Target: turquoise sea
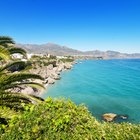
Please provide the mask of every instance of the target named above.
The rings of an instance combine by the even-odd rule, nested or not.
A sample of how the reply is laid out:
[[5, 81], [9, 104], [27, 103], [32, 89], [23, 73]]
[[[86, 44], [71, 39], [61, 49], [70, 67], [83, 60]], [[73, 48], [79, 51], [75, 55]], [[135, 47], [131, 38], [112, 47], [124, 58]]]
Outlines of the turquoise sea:
[[140, 59], [128, 59], [126, 60], [85, 60], [78, 64], [73, 66], [72, 70], [65, 71], [61, 73], [61, 80], [57, 81], [54, 85], [50, 85], [46, 91], [43, 95], [43, 98], [50, 96], [54, 98], [62, 97], [69, 98], [78, 105], [82, 103], [86, 105], [94, 116], [100, 121], [102, 114], [107, 113], [113, 113], [127, 115], [129, 116], [127, 121], [134, 123], [140, 123]]

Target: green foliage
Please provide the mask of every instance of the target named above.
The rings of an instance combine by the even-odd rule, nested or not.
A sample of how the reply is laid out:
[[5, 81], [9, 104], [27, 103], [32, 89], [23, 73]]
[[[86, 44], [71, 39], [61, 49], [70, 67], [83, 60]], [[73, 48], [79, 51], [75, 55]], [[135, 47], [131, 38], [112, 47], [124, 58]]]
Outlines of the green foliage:
[[18, 60], [20, 61], [16, 61], [10, 62], [8, 63], [3, 65], [3, 66], [0, 67], [0, 72], [5, 71], [11, 71], [11, 72], [24, 70], [25, 69], [30, 66], [29, 63], [30, 62], [25, 62]]
[[3, 135], [1, 134], [5, 132], [5, 128], [6, 128], [9, 121], [13, 116], [17, 116], [21, 114], [21, 112], [18, 112], [10, 108], [4, 106], [0, 106], [0, 135]]
[[10, 47], [9, 49], [8, 47], [8, 52], [9, 50], [10, 54], [14, 54], [17, 53], [21, 54], [26, 58], [27, 58], [26, 53], [27, 52], [23, 49], [22, 48]]
[[41, 57], [36, 55], [32, 55], [31, 59], [33, 60], [34, 59], [41, 59]]
[[75, 60], [71, 58], [62, 58], [58, 60], [60, 61], [58, 62], [64, 62], [62, 63], [69, 62], [73, 62]]
[[31, 58], [31, 60], [44, 60], [49, 61], [54, 60], [52, 61], [56, 60], [56, 56], [49, 55], [51, 56], [49, 57], [45, 55], [40, 56], [38, 55], [33, 55]]
[[82, 105], [76, 106], [75, 104], [68, 100], [69, 101], [61, 100], [53, 100], [49, 97], [46, 101], [46, 102], [36, 105], [34, 105], [30, 107], [26, 106], [26, 111], [21, 115], [15, 117], [10, 120], [9, 126], [4, 126], [3, 129], [4, 131], [1, 130], [1, 140], [13, 140], [18, 139], [22, 140], [26, 139], [35, 140], [133, 140], [137, 139], [136, 140], [140, 139], [140, 125], [136, 125], [128, 123], [117, 124], [104, 122], [105, 123], [98, 122], [89, 112], [86, 107]]
[[0, 36], [0, 45], [4, 45], [2, 46], [9, 47], [7, 45], [11, 44], [15, 44], [14, 40], [10, 37], [6, 36]]
[[10, 60], [11, 58], [9, 51], [7, 49], [0, 45], [0, 60]]
[[50, 59], [57, 59], [56, 56], [50, 55]]
[[35, 69], [38, 67], [41, 67], [50, 65], [51, 64], [55, 67], [56, 67], [56, 63], [57, 61], [56, 56], [49, 55], [51, 56], [49, 57], [45, 55], [41, 56], [33, 55], [30, 60], [32, 62], [34, 70]]
[[24, 56], [25, 58], [26, 56], [26, 51], [24, 49], [15, 47], [14, 44], [15, 44], [14, 40], [10, 37], [4, 36], [0, 36], [0, 47], [4, 47], [9, 53], [9, 54], [13, 55], [12, 54], [18, 53]]
[[47, 60], [41, 59], [39, 60], [33, 60], [32, 63], [33, 69], [37, 69], [38, 67], [42, 67], [47, 66], [51, 64], [54, 66], [52, 67], [56, 67], [56, 62], [57, 64], [56, 60], [46, 59]]
[[[3, 36], [0, 36], [0, 64], [3, 64], [3, 66], [0, 66], [0, 106], [6, 106], [12, 108], [12, 107], [17, 109], [22, 107], [21, 104], [22, 102], [26, 103], [30, 103], [38, 101], [36, 100], [38, 99], [40, 103], [40, 99], [38, 97], [34, 96], [26, 95], [27, 94], [22, 94], [19, 92], [15, 91], [15, 87], [17, 91], [20, 91], [22, 87], [23, 89], [22, 85], [30, 86], [36, 89], [39, 88], [44, 88], [43, 85], [40, 84], [35, 82], [31, 82], [31, 80], [37, 79], [41, 80], [45, 80], [41, 76], [33, 74], [23, 72], [27, 66], [31, 66], [28, 61], [27, 63], [19, 61], [15, 61], [15, 59], [12, 59], [11, 55], [15, 53], [18, 53], [26, 57], [26, 52], [25, 50], [20, 48], [16, 48], [14, 45], [14, 42], [12, 38]], [[15, 71], [17, 72], [13, 73], [11, 73]], [[22, 69], [22, 73], [21, 71]]]

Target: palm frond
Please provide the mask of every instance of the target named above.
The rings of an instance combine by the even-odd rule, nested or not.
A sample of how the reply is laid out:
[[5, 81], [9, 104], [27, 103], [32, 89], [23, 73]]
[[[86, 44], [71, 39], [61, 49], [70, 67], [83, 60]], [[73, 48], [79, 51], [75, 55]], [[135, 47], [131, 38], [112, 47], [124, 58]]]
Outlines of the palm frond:
[[4, 75], [0, 77], [0, 89], [2, 89], [6, 86], [10, 84], [16, 83], [15, 82], [20, 84], [22, 82], [25, 80], [32, 79], [38, 79], [43, 80], [45, 79], [40, 76], [40, 75], [25, 73], [12, 73], [14, 74], [9, 74], [6, 76]]
[[4, 87], [0, 89], [6, 90], [16, 88], [23, 88], [21, 86], [23, 85], [33, 87], [31, 88], [40, 89], [45, 89], [45, 87], [41, 84], [34, 82], [23, 82], [19, 83], [15, 83], [3, 86]]
[[0, 72], [4, 71], [5, 70], [10, 70], [10, 68], [15, 67], [20, 67], [18, 66], [23, 67], [25, 68], [26, 66], [26, 62], [20, 61], [16, 61], [14, 62], [9, 63], [4, 66], [0, 67]]
[[21, 109], [22, 107], [21, 103], [24, 103], [29, 104], [35, 102], [35, 103], [37, 102], [41, 102], [45, 100], [40, 97], [33, 95], [29, 95], [21, 93], [16, 93], [1, 91], [0, 89], [0, 106], [4, 106], [12, 108]]
[[10, 60], [11, 58], [9, 51], [7, 49], [0, 45], [0, 58], [4, 60]]
[[0, 45], [11, 44], [15, 44], [14, 40], [10, 37], [6, 36], [0, 36]]
[[29, 95], [32, 97], [38, 100], [43, 101], [44, 101], [44, 99], [38, 96], [34, 95]]
[[20, 84], [23, 85], [29, 86], [33, 88], [40, 89], [45, 89], [45, 87], [41, 84], [35, 82], [31, 82], [27, 83], [29, 82], [24, 83], [26, 82]]
[[[5, 36], [0, 36], [0, 58], [1, 64], [5, 64], [5, 65], [0, 67], [0, 106], [6, 106], [12, 108], [20, 109], [23, 108], [21, 104], [22, 103], [35, 103], [39, 101], [43, 101], [44, 100], [40, 97], [34, 95], [30, 95], [19, 93], [11, 92], [14, 91], [10, 89], [19, 88], [23, 88], [23, 85], [29, 86], [34, 88], [36, 89], [43, 88], [45, 87], [41, 84], [34, 82], [30, 82], [35, 79], [44, 80], [40, 75], [33, 74], [21, 72], [20, 70], [27, 70], [27, 67], [31, 67], [31, 63], [18, 61], [13, 61], [13, 60], [11, 56], [16, 53], [20, 54], [27, 58], [26, 53], [26, 52], [24, 49], [15, 47], [15, 43], [12, 38]], [[10, 73], [15, 71], [19, 71], [18, 72], [12, 73]], [[6, 65], [5, 62], [8, 62]], [[11, 60], [12, 60], [12, 62], [10, 62]]]
[[18, 93], [14, 93], [2, 91], [0, 89], [0, 106], [6, 106], [12, 108], [22, 108], [21, 103], [26, 103], [27, 104], [31, 103], [31, 101], [28, 95], [27, 98], [24, 94]]
[[22, 55], [26, 58], [27, 58], [26, 51], [24, 49], [15, 47], [12, 47], [8, 49], [10, 53], [10, 54], [14, 54], [17, 53]]

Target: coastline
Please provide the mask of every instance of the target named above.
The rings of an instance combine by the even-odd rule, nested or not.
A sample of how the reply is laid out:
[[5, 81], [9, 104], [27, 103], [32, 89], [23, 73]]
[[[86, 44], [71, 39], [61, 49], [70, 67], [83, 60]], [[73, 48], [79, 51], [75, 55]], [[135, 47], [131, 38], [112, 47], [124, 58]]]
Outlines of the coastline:
[[[78, 61], [79, 65], [76, 65], [72, 71], [61, 74], [63, 78], [53, 86], [49, 86], [48, 90], [45, 92], [47, 93], [42, 96], [45, 100], [48, 97], [56, 98], [55, 99], [63, 97], [67, 99], [71, 99], [75, 103], [78, 105], [84, 103], [88, 108], [90, 112], [100, 120], [104, 120], [109, 121], [115, 120], [115, 122], [131, 122], [136, 123], [140, 122], [140, 120], [137, 116], [139, 108], [139, 88], [138, 84], [139, 82], [139, 64], [140, 60], [128, 60], [121, 59], [123, 60], [96, 61], [92, 60]], [[110, 116], [113, 114], [116, 116]], [[137, 108], [135, 107], [137, 103]], [[79, 62], [83, 63], [81, 64]]]
[[61, 72], [68, 70], [70, 70], [73, 66], [73, 65], [78, 63], [74, 61], [72, 62], [64, 62], [60, 61], [60, 62], [57, 61], [55, 65], [51, 64], [50, 64], [47, 66], [37, 66], [37, 69], [33, 69], [29, 70], [30, 73], [39, 75], [43, 77], [44, 79], [44, 81], [39, 80], [35, 80], [32, 82], [37, 82], [44, 85], [45, 89], [41, 89], [37, 90], [31, 87], [26, 87], [26, 86], [21, 89], [20, 92], [22, 93], [26, 93], [28, 94], [40, 96], [47, 88], [49, 84], [50, 85], [55, 84], [56, 80], [60, 80], [61, 78], [60, 73], [61, 75]]

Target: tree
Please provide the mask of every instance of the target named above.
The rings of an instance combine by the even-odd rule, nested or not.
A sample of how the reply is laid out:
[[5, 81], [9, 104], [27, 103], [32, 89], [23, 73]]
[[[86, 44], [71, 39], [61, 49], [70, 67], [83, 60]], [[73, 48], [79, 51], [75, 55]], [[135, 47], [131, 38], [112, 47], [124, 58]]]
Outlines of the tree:
[[5, 36], [0, 36], [0, 48], [4, 50], [6, 49], [9, 53], [11, 55], [17, 53], [22, 54], [25, 58], [26, 56], [26, 51], [25, 50], [21, 48], [15, 47], [15, 43], [13, 39], [11, 37]]
[[21, 65], [26, 67], [26, 62], [18, 61], [13, 60], [11, 56], [11, 55], [15, 53], [19, 53], [26, 57], [26, 51], [20, 48], [14, 47], [14, 43], [15, 44], [12, 38], [3, 36], [0, 36], [0, 62], [3, 62], [1, 66], [0, 67], [0, 106], [7, 106], [11, 108], [21, 109], [22, 108], [21, 103], [32, 103], [36, 101], [42, 101], [43, 99], [34, 95], [29, 95], [18, 92], [16, 92], [12, 89], [18, 88], [20, 89], [22, 85], [30, 86], [36, 88], [44, 88], [44, 86], [42, 84], [34, 82], [32, 82], [32, 79], [36, 79], [45, 80], [41, 76], [33, 74], [31, 74], [27, 72], [23, 72], [19, 70], [18, 72], [11, 72], [10, 70], [11, 67], [15, 67]]

